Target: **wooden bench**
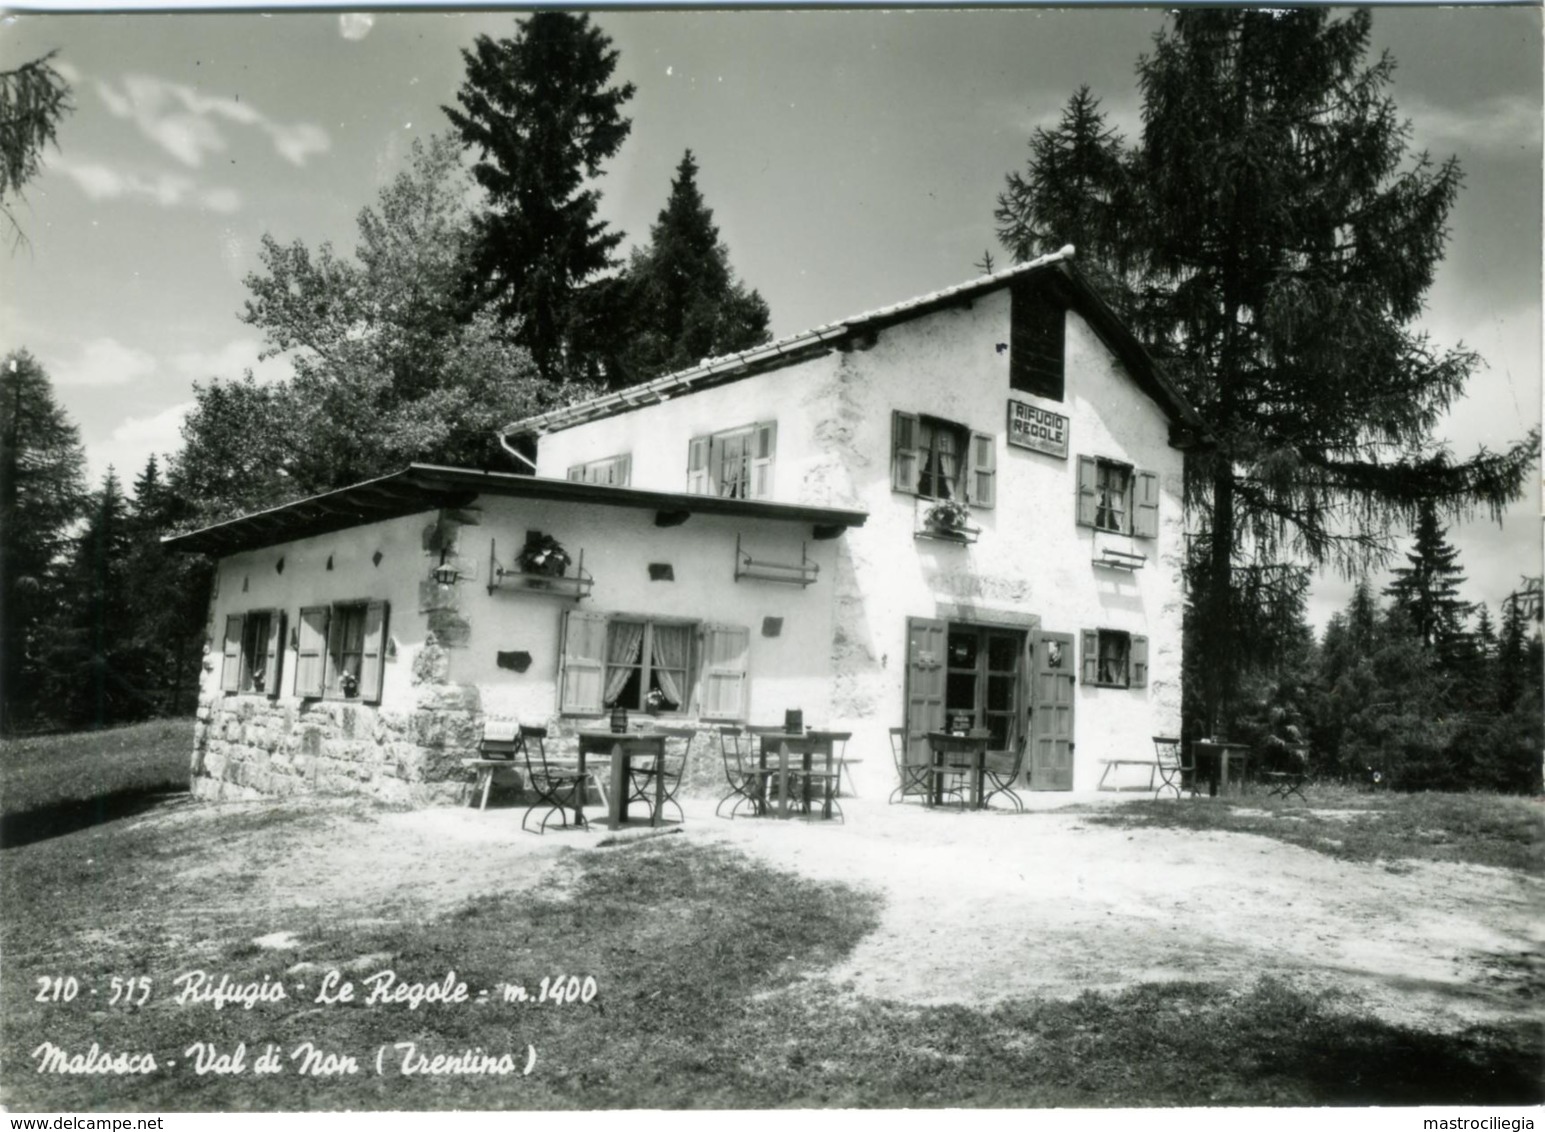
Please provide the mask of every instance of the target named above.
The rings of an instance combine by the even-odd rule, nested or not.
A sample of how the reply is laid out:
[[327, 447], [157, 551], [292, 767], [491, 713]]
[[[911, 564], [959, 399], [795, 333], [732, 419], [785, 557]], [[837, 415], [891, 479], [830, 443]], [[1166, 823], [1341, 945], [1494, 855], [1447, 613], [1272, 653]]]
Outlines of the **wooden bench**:
[[[1159, 769], [1160, 764], [1156, 758], [1118, 758], [1098, 760], [1106, 767], [1097, 785], [1097, 790], [1107, 790], [1105, 783], [1111, 769], [1126, 766], [1136, 766], [1148, 768], [1150, 773], [1148, 785], [1145, 789], [1150, 790], [1154, 789], [1154, 781]], [[1110, 790], [1119, 792], [1123, 787], [1113, 786]]]

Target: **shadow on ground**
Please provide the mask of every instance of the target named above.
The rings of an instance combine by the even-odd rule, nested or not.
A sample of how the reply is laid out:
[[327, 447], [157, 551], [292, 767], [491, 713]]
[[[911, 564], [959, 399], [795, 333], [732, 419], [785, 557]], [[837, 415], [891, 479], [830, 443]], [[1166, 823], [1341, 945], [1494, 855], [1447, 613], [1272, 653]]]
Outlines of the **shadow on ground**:
[[143, 813], [169, 800], [189, 797], [187, 791], [168, 791], [162, 787], [126, 789], [85, 801], [74, 800], [48, 805], [0, 817], [0, 849], [19, 847], [89, 828], [100, 824]]

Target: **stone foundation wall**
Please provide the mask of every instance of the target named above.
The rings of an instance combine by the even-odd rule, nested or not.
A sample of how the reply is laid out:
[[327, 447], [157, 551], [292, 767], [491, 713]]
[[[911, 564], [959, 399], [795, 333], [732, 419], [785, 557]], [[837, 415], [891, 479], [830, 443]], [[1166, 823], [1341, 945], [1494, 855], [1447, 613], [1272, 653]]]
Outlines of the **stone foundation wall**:
[[211, 800], [242, 799], [307, 792], [355, 793], [393, 803], [414, 805], [463, 800], [469, 792], [469, 775], [459, 760], [476, 756], [484, 725], [477, 688], [430, 684], [420, 687], [412, 710], [405, 711], [348, 702], [217, 695], [202, 702], [198, 714], [191, 782], [194, 796]]

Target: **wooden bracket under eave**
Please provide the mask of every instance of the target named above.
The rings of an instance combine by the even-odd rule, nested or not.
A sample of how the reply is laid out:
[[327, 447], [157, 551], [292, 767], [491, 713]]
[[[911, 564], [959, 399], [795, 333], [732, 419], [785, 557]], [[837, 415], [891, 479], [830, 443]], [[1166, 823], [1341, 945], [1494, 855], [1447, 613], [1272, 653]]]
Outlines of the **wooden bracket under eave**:
[[692, 512], [683, 510], [661, 510], [656, 512], [655, 527], [666, 528], [682, 525], [691, 517]]

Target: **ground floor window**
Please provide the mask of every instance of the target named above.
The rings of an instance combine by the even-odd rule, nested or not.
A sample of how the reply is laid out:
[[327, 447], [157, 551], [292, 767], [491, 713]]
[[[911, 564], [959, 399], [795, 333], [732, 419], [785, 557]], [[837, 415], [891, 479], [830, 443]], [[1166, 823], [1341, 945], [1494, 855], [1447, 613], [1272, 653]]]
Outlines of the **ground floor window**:
[[1100, 686], [1123, 688], [1146, 686], [1148, 661], [1147, 638], [1117, 630], [1098, 629], [1083, 631], [1083, 683]]
[[675, 712], [686, 710], [692, 685], [692, 646], [696, 628], [695, 624], [615, 619], [608, 626], [606, 682], [603, 698], [604, 707], [622, 706], [630, 710], [647, 710], [651, 705], [657, 710]]
[[384, 672], [388, 607], [386, 602], [349, 602], [302, 608], [297, 635], [296, 695], [306, 698], [358, 699], [368, 703], [380, 702]]
[[747, 696], [750, 633], [748, 627], [572, 609], [564, 615], [559, 712], [570, 715], [599, 715], [617, 706], [632, 711], [654, 710], [695, 715], [702, 719], [743, 720]]
[[261, 609], [227, 616], [221, 682], [222, 691], [277, 696], [279, 688], [283, 647], [282, 632], [284, 613], [275, 609]]

